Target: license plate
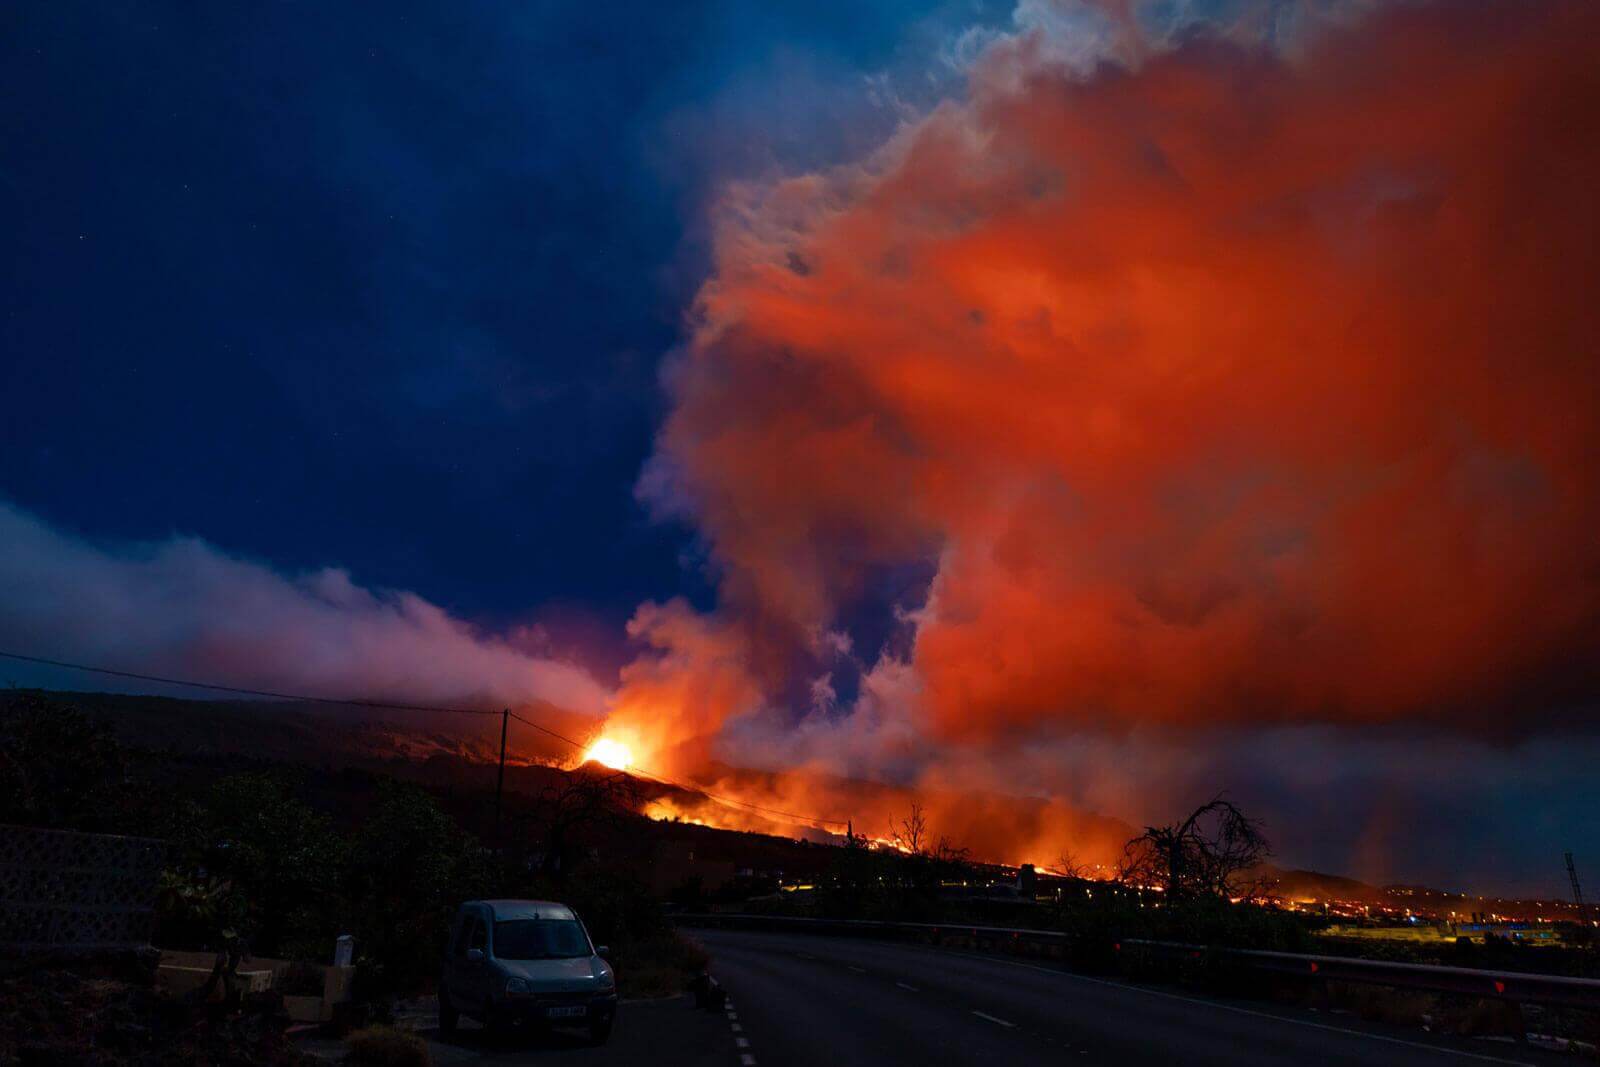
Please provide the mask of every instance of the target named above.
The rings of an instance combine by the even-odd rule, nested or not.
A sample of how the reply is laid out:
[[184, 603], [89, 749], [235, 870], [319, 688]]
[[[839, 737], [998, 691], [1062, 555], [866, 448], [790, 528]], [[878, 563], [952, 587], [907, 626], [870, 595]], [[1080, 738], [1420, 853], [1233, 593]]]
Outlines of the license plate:
[[562, 1018], [583, 1017], [586, 1013], [586, 1006], [579, 1005], [577, 1006], [556, 1006], [547, 1008], [547, 1018]]

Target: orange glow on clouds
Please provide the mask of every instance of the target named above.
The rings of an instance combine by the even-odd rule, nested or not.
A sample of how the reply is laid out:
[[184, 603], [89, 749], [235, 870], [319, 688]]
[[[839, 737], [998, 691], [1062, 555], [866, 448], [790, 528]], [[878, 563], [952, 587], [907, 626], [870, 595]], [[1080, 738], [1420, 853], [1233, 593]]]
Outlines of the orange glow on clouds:
[[[667, 376], [674, 404], [639, 492], [664, 512], [692, 519], [710, 547], [721, 597], [705, 615], [680, 602], [643, 606], [629, 629], [645, 650], [624, 672], [612, 719], [637, 735], [652, 767], [699, 768], [735, 733], [750, 763], [908, 768], [923, 788], [1010, 787], [1004, 753], [1076, 736], [1315, 723], [1412, 723], [1519, 734], [1595, 706], [1600, 609], [1599, 251], [1599, 4], [1398, 4], [1314, 36], [1289, 54], [1218, 39], [1139, 49], [1087, 76], [1055, 67], [1028, 37], [1000, 42], [976, 64], [967, 100], [939, 107], [861, 163], [728, 193], [721, 207], [714, 274], [698, 298], [691, 341]], [[895, 603], [906, 639], [857, 665], [861, 696], [834, 708], [828, 671], [858, 653], [839, 634], [884, 569], [925, 564], [932, 583]], [[1065, 809], [1010, 837], [1038, 860], [1079, 825]], [[952, 803], [942, 811], [954, 839], [981, 847], [996, 825]], [[837, 814], [828, 793], [799, 787], [787, 802]], [[809, 684], [816, 709], [793, 706]]]
[[969, 103], [939, 109], [864, 164], [732, 195], [693, 343], [672, 377], [676, 405], [662, 435], [654, 493], [693, 513], [724, 567], [722, 616], [701, 630], [735, 627], [758, 685], [772, 688], [771, 648], [816, 641], [877, 568], [920, 557], [938, 562], [911, 654], [931, 725], [951, 738], [1054, 725], [1311, 720], [1366, 721], [1492, 713], [1525, 689], [1587, 691], [1600, 605], [1597, 460], [1596, 140], [1584, 133], [1600, 105], [1590, 40], [1600, 21], [1592, 3], [1402, 5], [1311, 43], [1293, 60], [1250, 46], [1201, 41], [1081, 80], [1004, 46], [980, 63]]

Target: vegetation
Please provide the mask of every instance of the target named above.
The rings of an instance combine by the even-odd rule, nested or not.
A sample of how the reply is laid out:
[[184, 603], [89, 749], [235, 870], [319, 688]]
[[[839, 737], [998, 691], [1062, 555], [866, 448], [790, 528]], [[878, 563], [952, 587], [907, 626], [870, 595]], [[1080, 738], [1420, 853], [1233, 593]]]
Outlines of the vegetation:
[[[74, 708], [36, 693], [12, 693], [0, 715], [0, 821], [161, 837], [170, 842], [170, 863], [158, 891], [159, 942], [163, 946], [326, 962], [340, 933], [357, 939], [357, 995], [380, 1006], [390, 997], [427, 990], [435, 980], [448, 922], [458, 901], [479, 897], [555, 898], [571, 903], [613, 958], [625, 996], [671, 993], [706, 965], [703, 953], [676, 935], [661, 907], [640, 880], [662, 830], [629, 813], [632, 780], [606, 771], [552, 776], [550, 787], [509, 796], [499, 843], [469, 831], [489, 832], [489, 794], [428, 790], [364, 770], [325, 772], [249, 760], [182, 764], [176, 756], [131, 749]], [[1041, 927], [1065, 931], [1074, 965], [1110, 968], [1120, 939], [1139, 938], [1293, 951], [1318, 951], [1492, 968], [1593, 975], [1598, 956], [1576, 950], [1506, 943], [1406, 942], [1330, 938], [1319, 918], [1229, 902], [1248, 894], [1267, 844], [1257, 823], [1220, 798], [1168, 826], [1150, 827], [1131, 843], [1121, 883], [1086, 880], [1070, 854], [1037, 895], [993, 883], [1002, 875], [955, 848], [915, 803], [886, 830], [893, 847], [873, 847], [851, 828], [844, 847], [798, 846], [767, 861], [786, 868], [798, 853], [814, 892], [790, 894], [758, 876], [708, 892], [692, 878], [670, 896], [678, 907], [698, 910], [714, 905], [814, 916]], [[743, 856], [774, 840], [752, 838], [737, 847]]]
[[566, 881], [569, 873], [582, 864], [584, 852], [598, 831], [613, 835], [628, 825], [640, 803], [635, 780], [624, 772], [587, 765], [569, 773], [564, 773], [551, 780], [536, 793], [529, 808], [519, 817], [517, 840], [539, 843], [528, 854], [541, 874], [558, 883]]
[[303, 769], [267, 766], [214, 777], [182, 773], [167, 755], [131, 749], [73, 707], [35, 693], [11, 694], [0, 722], [0, 822], [166, 838], [170, 861], [157, 890], [158, 943], [165, 947], [217, 951], [224, 963], [217, 980], [226, 982], [238, 961], [250, 955], [327, 962], [340, 933], [356, 937], [357, 993], [371, 1002], [427, 989], [436, 979], [450, 919], [461, 900], [489, 897], [558, 898], [572, 905], [611, 953], [624, 991], [639, 994], [676, 991], [706, 963], [699, 951], [679, 938], [626, 861], [637, 853], [628, 836], [641, 822], [619, 806], [614, 775], [572, 776], [572, 784], [526, 800], [509, 820], [508, 845], [493, 850], [461, 826], [435, 795], [417, 786], [374, 775], [310, 775]]
[[428, 794], [414, 786], [384, 783], [376, 809], [360, 823], [349, 841], [342, 881], [346, 898], [345, 931], [353, 934], [368, 969], [367, 979], [383, 989], [408, 990], [422, 986], [437, 972], [454, 908], [462, 900], [489, 894], [503, 884], [488, 852], [454, 823]]
[[1169, 902], [1209, 897], [1252, 898], [1264, 887], [1257, 873], [1272, 851], [1259, 822], [1246, 816], [1231, 802], [1219, 797], [1199, 807], [1180, 823], [1147, 827], [1144, 833], [1127, 842], [1118, 881], [1136, 887], [1160, 887]]
[[0, 721], [0, 822], [97, 832], [138, 833], [159, 829], [154, 799], [139, 772], [139, 756], [125, 748], [106, 729], [77, 710], [27, 690], [12, 696]]
[[831, 868], [818, 885], [817, 914], [823, 917], [916, 920], [938, 918], [946, 909], [941, 899], [943, 886], [975, 879], [968, 851], [933, 833], [920, 804], [913, 802], [904, 818], [895, 821], [889, 831], [893, 848], [872, 848], [867, 838], [848, 828], [844, 845], [834, 856]]
[[41, 967], [0, 976], [0, 1064], [72, 1065], [82, 1067], [171, 1064], [250, 1065], [254, 1067], [316, 1067], [321, 1062], [295, 1049], [269, 1003], [247, 1003], [243, 1012], [214, 1011], [161, 998], [131, 960], [110, 969], [102, 959], [93, 966], [80, 962], [71, 967]]
[[[1150, 844], [1149, 855], [1163, 857], [1163, 871], [1127, 874], [1122, 882], [1107, 882], [1081, 877], [1081, 867], [1067, 856], [1067, 876], [1052, 875], [1043, 890], [1020, 892], [1013, 883], [995, 885], [1000, 870], [977, 863], [940, 836], [915, 803], [890, 830], [894, 848], [870, 847], [865, 839], [851, 832], [810, 895], [781, 894], [739, 905], [740, 909], [823, 918], [855, 918], [1054, 929], [1067, 933], [1072, 962], [1090, 968], [1110, 967], [1116, 942], [1140, 938], [1288, 951], [1316, 950], [1315, 923], [1304, 916], [1232, 901], [1267, 847], [1254, 823], [1224, 801], [1232, 827], [1212, 825], [1217, 806], [1207, 805], [1181, 823], [1151, 831], [1130, 843], [1129, 854], [1142, 854], [1152, 834], [1160, 847]], [[1166, 892], [1173, 865], [1178, 866], [1178, 894]]]
[[1600, 978], [1600, 955], [1582, 944], [1565, 941], [1544, 944], [1512, 940], [1492, 934], [1479, 938], [1449, 935], [1448, 928], [1435, 928], [1432, 937], [1418, 937], [1415, 930], [1403, 931], [1410, 936], [1382, 936], [1402, 932], [1391, 928], [1344, 929], [1336, 927], [1317, 932], [1315, 950], [1321, 953], [1400, 962], [1517, 972], [1553, 974], [1585, 978]]
[[347, 1053], [344, 1062], [353, 1067], [428, 1067], [431, 1061], [426, 1043], [414, 1034], [388, 1026], [379, 1025], [362, 1029], [350, 1034], [346, 1041]]

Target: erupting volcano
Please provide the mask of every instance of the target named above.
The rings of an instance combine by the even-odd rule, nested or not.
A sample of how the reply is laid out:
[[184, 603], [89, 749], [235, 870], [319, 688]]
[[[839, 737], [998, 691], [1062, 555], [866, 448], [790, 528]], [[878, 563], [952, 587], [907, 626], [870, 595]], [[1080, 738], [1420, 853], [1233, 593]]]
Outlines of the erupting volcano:
[[602, 737], [591, 745], [584, 754], [583, 762], [588, 763], [592, 762], [616, 770], [628, 770], [634, 761], [628, 746], [614, 739]]
[[[1224, 4], [1025, 0], [858, 20], [792, 5], [820, 36], [709, 58], [743, 32], [787, 34], [777, 18], [702, 40], [677, 13], [609, 70], [643, 95], [618, 108], [542, 76], [400, 115], [376, 112], [478, 83], [423, 65], [384, 91], [305, 110], [306, 134], [229, 145], [211, 163], [306, 149], [235, 195], [241, 172], [132, 174], [116, 195], [82, 197], [61, 173], [121, 181], [102, 149], [57, 160], [43, 149], [82, 116], [30, 117], [16, 218], [29, 220], [10, 336], [16, 409], [0, 459], [0, 646], [33, 656], [19, 682], [71, 686], [51, 661], [355, 703], [393, 702], [452, 726], [448, 744], [497, 755], [506, 707], [521, 758], [686, 781], [721, 801], [674, 796], [657, 808], [705, 821], [883, 838], [913, 800], [951, 843], [992, 861], [1109, 863], [1129, 833], [1223, 794], [1266, 822], [1284, 861], [1382, 880], [1489, 881], [1593, 840], [1600, 744], [1600, 198], [1600, 5], [1588, 0], [1247, 0]], [[172, 166], [281, 95], [277, 74], [257, 86], [200, 82], [134, 114], [126, 88], [101, 93], [85, 144], [136, 127], [158, 147], [117, 156], [119, 168]], [[15, 67], [53, 107], [87, 106], [60, 44], [101, 38], [56, 28]], [[565, 37], [493, 32], [473, 77], [545, 68], [514, 49]], [[572, 153], [535, 168], [507, 132], [523, 121], [574, 125], [534, 139]], [[817, 50], [864, 64], [837, 79], [765, 59]], [[324, 197], [284, 177], [325, 169]], [[217, 241], [252, 262], [217, 272]], [[217, 107], [195, 126], [153, 117]], [[147, 286], [179, 277], [191, 301]], [[172, 71], [235, 69], [183, 60]]]

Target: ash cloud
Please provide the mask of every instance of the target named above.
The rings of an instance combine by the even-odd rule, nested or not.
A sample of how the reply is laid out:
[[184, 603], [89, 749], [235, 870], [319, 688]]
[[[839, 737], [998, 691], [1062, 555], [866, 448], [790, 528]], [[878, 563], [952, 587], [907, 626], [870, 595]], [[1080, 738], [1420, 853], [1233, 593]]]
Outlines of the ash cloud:
[[[537, 634], [529, 631], [502, 638], [483, 633], [412, 592], [365, 589], [336, 567], [287, 576], [262, 563], [233, 556], [199, 539], [182, 537], [147, 543], [95, 544], [57, 529], [0, 499], [0, 646], [12, 651], [250, 688], [300, 691], [320, 696], [418, 703], [546, 704], [575, 713], [596, 715], [608, 704], [609, 691], [582, 668], [537, 649]], [[6, 661], [7, 678], [30, 678], [57, 688], [104, 688], [107, 682], [94, 676], [25, 667]]]
[[[1137, 5], [1022, 4], [1015, 29], [961, 51], [970, 86], [855, 164], [729, 190], [721, 205], [715, 272], [695, 302], [691, 338], [666, 375], [673, 406], [638, 492], [661, 515], [689, 516], [711, 552], [722, 598], [684, 633], [717, 635], [720, 700], [659, 712], [623, 685], [617, 707], [640, 724], [678, 717], [746, 762], [1030, 791], [1132, 816], [1237, 782], [1305, 829], [1340, 831], [1338, 790], [1394, 797], [1393, 811], [1462, 810], [1445, 762], [1414, 754], [1441, 738], [1466, 746], [1458, 770], [1521, 806], [1495, 823], [1499, 841], [1513, 841], [1544, 739], [1593, 730], [1600, 687], [1600, 494], [1593, 475], [1600, 452], [1599, 281], [1599, 78], [1589, 45], [1600, 25], [1592, 3], [1545, 0], [1534, 4], [1249, 5], [1227, 26], [1142, 26]], [[878, 651], [854, 627], [883, 572], [922, 565], [934, 576], [918, 593], [877, 607], [902, 623]], [[1376, 877], [1427, 832], [1415, 822], [1323, 853]], [[1319, 782], [1268, 773], [1278, 752], [1313, 758], [1319, 748], [1349, 773]], [[692, 666], [666, 637], [639, 658], [641, 676]], [[852, 637], [849, 664], [817, 643], [828, 632]]]
[[1040, 55], [1035, 34], [1001, 40], [975, 65], [969, 101], [939, 108], [862, 164], [729, 194], [715, 274], [699, 297], [694, 338], [669, 378], [675, 403], [644, 491], [694, 515], [722, 571], [723, 611], [765, 655], [834, 628], [873, 570], [917, 559], [938, 561], [910, 649], [930, 729], [954, 739], [1022, 730], [1149, 723], [1429, 721], [1492, 728], [1515, 706], [1529, 719], [1592, 714], [1600, 574], [1596, 361], [1596, 142], [1582, 133], [1600, 98], [1586, 36], [1600, 26], [1588, 4], [1398, 6], [1300, 43], [1295, 56], [1231, 38], [1198, 37], [1081, 75]]

